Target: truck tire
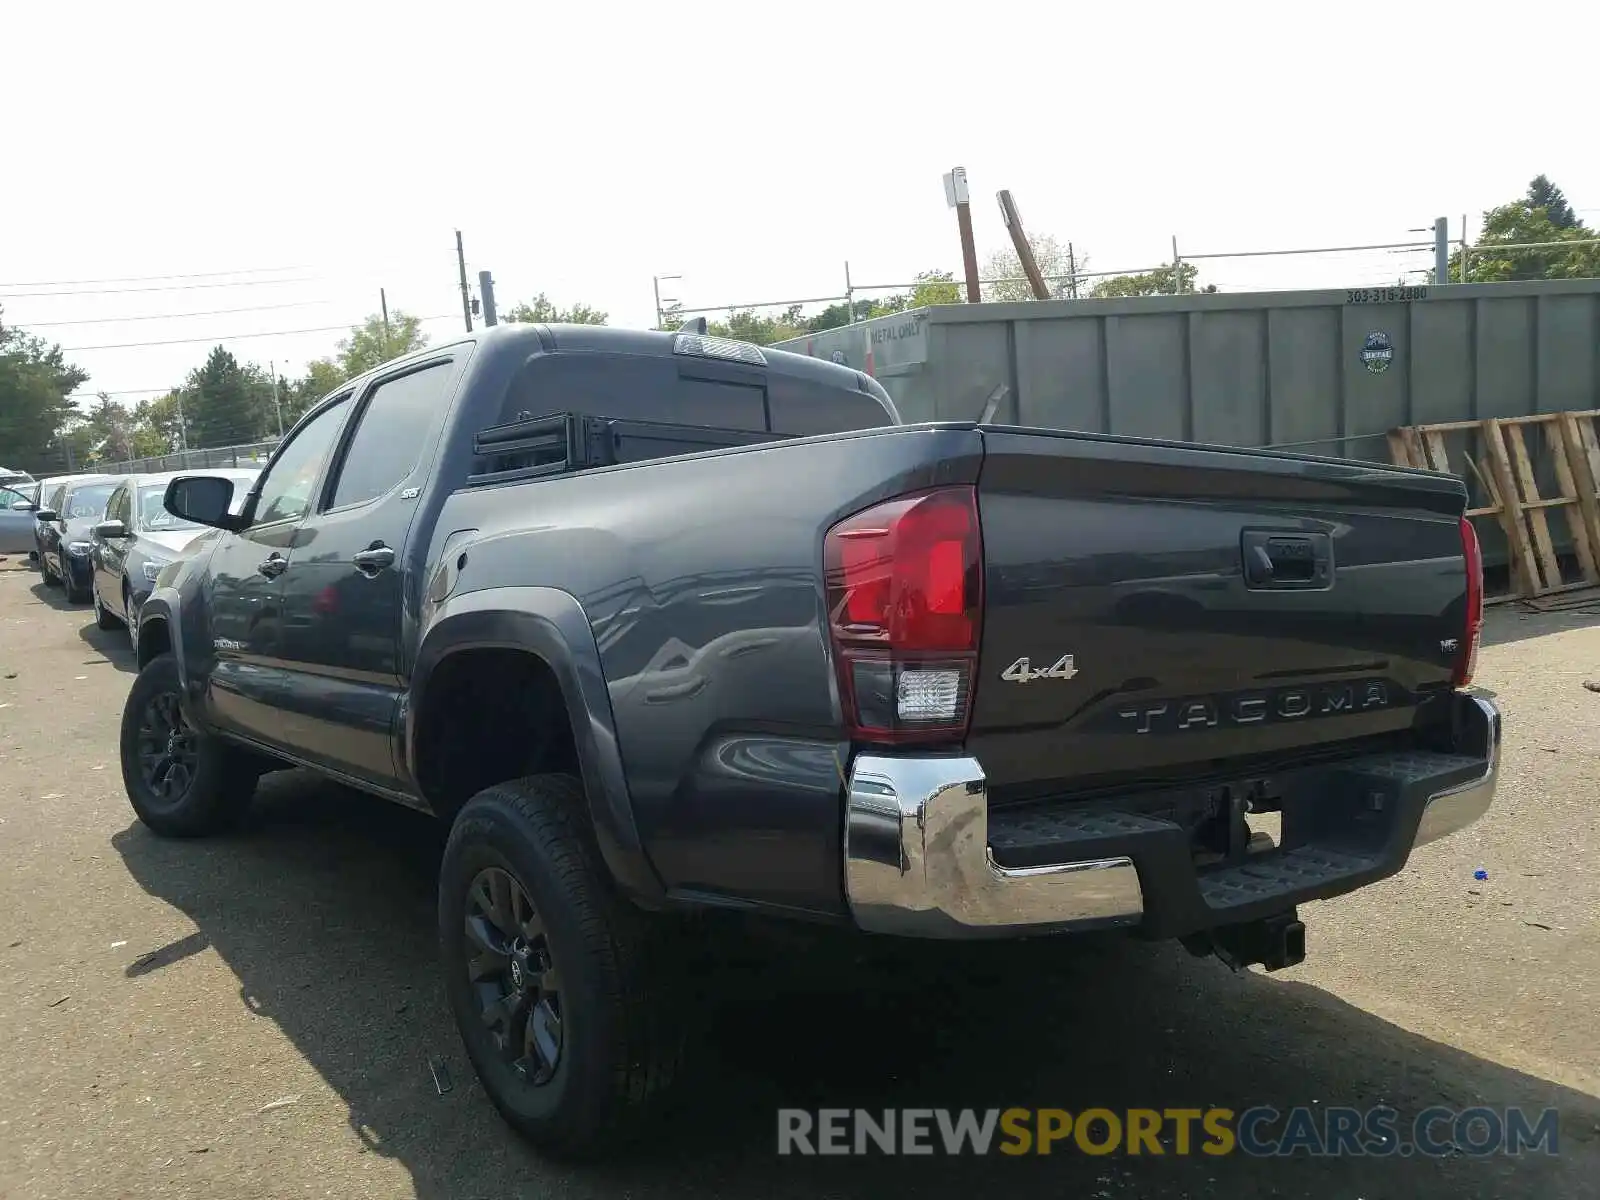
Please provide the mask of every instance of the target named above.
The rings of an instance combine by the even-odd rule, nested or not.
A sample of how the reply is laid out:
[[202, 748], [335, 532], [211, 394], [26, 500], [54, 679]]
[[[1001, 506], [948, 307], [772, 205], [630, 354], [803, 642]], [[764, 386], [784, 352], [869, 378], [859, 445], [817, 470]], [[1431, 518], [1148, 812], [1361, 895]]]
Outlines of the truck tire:
[[128, 797], [139, 819], [156, 834], [166, 837], [199, 837], [226, 829], [247, 809], [260, 771], [249, 754], [190, 726], [178, 706], [181, 686], [176, 659], [170, 652], [152, 659], [137, 675], [125, 704], [120, 733], [121, 768]]
[[646, 916], [614, 891], [580, 817], [588, 810], [581, 782], [569, 775], [540, 775], [497, 785], [478, 793], [460, 810], [449, 836], [440, 871], [439, 920], [447, 993], [468, 1056], [491, 1101], [510, 1125], [541, 1150], [578, 1159], [641, 1130], [681, 1059], [684, 1027], [675, 1014], [682, 993], [673, 946], [675, 930]]

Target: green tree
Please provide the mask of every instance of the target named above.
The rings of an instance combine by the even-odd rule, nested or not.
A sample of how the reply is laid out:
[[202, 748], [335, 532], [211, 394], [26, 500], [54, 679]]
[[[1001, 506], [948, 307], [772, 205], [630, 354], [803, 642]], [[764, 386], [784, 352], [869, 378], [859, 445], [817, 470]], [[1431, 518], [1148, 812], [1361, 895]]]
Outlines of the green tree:
[[[1073, 295], [1072, 275], [1081, 275], [1087, 269], [1088, 257], [1083, 252], [1069, 253], [1069, 246], [1048, 234], [1029, 238], [1036, 263], [1052, 295], [1059, 298]], [[991, 302], [1011, 302], [1035, 299], [1018, 256], [1013, 248], [1008, 247], [991, 254], [980, 274], [981, 279], [996, 281], [982, 284], [981, 291], [982, 299]], [[1082, 295], [1088, 281], [1078, 279], [1077, 293]]]
[[1562, 191], [1541, 173], [1531, 181], [1526, 200], [1530, 208], [1543, 208], [1552, 225], [1567, 229], [1580, 227], [1581, 223], [1571, 208]]
[[855, 300], [850, 306], [843, 301], [829, 305], [806, 321], [807, 332], [818, 333], [830, 329], [843, 327], [854, 322], [868, 319], [875, 315], [875, 302], [869, 299]]
[[65, 465], [65, 446], [60, 436], [78, 415], [69, 395], [89, 379], [88, 373], [66, 362], [61, 348], [15, 327], [5, 325], [0, 312], [0, 454], [8, 467], [51, 469]]
[[283, 387], [280, 394], [283, 418], [283, 426], [286, 431], [315, 404], [335, 391], [348, 378], [341, 366], [328, 357], [308, 362], [305, 375]]
[[708, 333], [757, 345], [767, 345], [803, 335], [808, 329], [799, 305], [792, 305], [775, 316], [764, 315], [753, 310], [738, 310], [731, 312], [726, 323], [708, 322]]
[[116, 402], [106, 392], [100, 392], [83, 422], [90, 460], [97, 462], [120, 462], [134, 457], [133, 439], [134, 413]]
[[160, 397], [141, 401], [134, 410], [131, 422], [132, 458], [153, 457], [170, 453], [180, 448], [180, 393], [175, 389]]
[[[1468, 282], [1483, 282], [1600, 277], [1600, 245], [1514, 250], [1500, 248], [1518, 244], [1593, 240], [1597, 236], [1573, 212], [1561, 191], [1541, 175], [1531, 182], [1526, 196], [1486, 212], [1482, 232], [1468, 254]], [[1461, 280], [1460, 249], [1450, 257], [1450, 279]]]
[[542, 291], [531, 301], [519, 303], [501, 316], [502, 320], [513, 323], [543, 323], [566, 324], [605, 325], [608, 319], [608, 313], [578, 302], [567, 309], [558, 308]]
[[869, 309], [868, 316], [880, 316], [919, 308], [963, 303], [962, 285], [958, 284], [952, 272], [940, 270], [926, 270], [916, 274], [911, 291], [882, 297], [872, 302]]
[[[776, 316], [764, 314], [753, 309], [731, 310], [727, 321], [707, 321], [707, 331], [710, 335], [742, 341], [757, 345], [768, 345], [801, 335], [808, 331], [806, 321], [799, 305], [792, 305]], [[663, 311], [661, 329], [669, 331], [681, 328], [685, 316], [674, 307]]]
[[347, 379], [360, 375], [390, 360], [426, 347], [430, 339], [421, 331], [421, 319], [397, 309], [391, 312], [386, 326], [381, 314], [371, 314], [360, 324], [352, 328], [350, 335], [339, 343], [337, 360]]
[[276, 430], [276, 416], [272, 406], [270, 381], [259, 367], [241, 365], [231, 352], [217, 345], [202, 366], [190, 372], [181, 392], [185, 444], [189, 449], [217, 447], [259, 440]]
[[[1189, 263], [1181, 263], [1177, 273], [1178, 288], [1174, 289], [1174, 269], [1170, 264], [1144, 273], [1108, 277], [1096, 281], [1089, 293], [1093, 298], [1117, 298], [1172, 294], [1175, 290], [1188, 293], [1195, 292], [1198, 267]], [[1203, 290], [1215, 292], [1214, 284]]]
[[[731, 310], [726, 321], [708, 321], [707, 333], [760, 345], [767, 345], [914, 308], [961, 303], [960, 286], [949, 271], [927, 270], [918, 273], [911, 291], [870, 299], [858, 299], [849, 304], [841, 300], [808, 317], [799, 305], [791, 305], [776, 313], [763, 313], [753, 309]], [[684, 314], [674, 306], [663, 311], [660, 329], [671, 331], [682, 326]]]

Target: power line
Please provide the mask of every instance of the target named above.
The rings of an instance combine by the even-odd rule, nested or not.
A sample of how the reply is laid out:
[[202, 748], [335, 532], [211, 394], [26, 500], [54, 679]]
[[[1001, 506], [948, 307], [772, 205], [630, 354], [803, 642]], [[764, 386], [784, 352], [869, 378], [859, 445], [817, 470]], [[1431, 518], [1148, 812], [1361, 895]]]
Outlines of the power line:
[[324, 305], [334, 302], [329, 300], [314, 300], [271, 305], [248, 306], [217, 310], [169, 314], [154, 314], [109, 318], [97, 318], [39, 322], [17, 322], [19, 328], [32, 328], [119, 323], [148, 320], [175, 320], [195, 317], [288, 309]]
[[[347, 324], [291, 330], [271, 331], [137, 342], [69, 347], [62, 347], [62, 353], [76, 353], [97, 350], [139, 348], [211, 342], [218, 343], [245, 339], [331, 332], [347, 332], [353, 327]], [[453, 313], [417, 318], [421, 321], [453, 319]]]
[[149, 388], [100, 390], [85, 392], [75, 392], [68, 395], [67, 399], [94, 399], [103, 394], [110, 396], [131, 395], [162, 394], [176, 389], [170, 385], [165, 387]]
[[319, 282], [323, 276], [288, 278], [162, 285], [147, 287], [71, 290], [39, 292], [18, 292], [0, 293], [0, 300], [22, 298], [44, 298], [56, 296], [98, 295], [188, 290], [209, 288], [248, 287], [311, 282]]
[[76, 286], [91, 284], [141, 282], [150, 282], [159, 280], [217, 278], [230, 275], [255, 274], [312, 269], [308, 265], [262, 268], [250, 268], [227, 271], [216, 271], [193, 273], [173, 273], [133, 277], [118, 277], [57, 281], [28, 281], [0, 282], [0, 288]]

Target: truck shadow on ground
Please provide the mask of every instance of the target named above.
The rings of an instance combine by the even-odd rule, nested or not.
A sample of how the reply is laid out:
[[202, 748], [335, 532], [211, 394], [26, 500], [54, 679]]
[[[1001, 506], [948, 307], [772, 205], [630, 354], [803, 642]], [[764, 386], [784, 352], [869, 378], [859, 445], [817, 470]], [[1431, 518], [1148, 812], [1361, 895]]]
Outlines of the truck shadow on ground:
[[[1309, 985], [1228, 971], [1173, 947], [1104, 940], [972, 954], [960, 948], [863, 956], [860, 943], [833, 943], [725, 962], [703, 978], [697, 1056], [657, 1134], [646, 1147], [581, 1170], [535, 1156], [499, 1121], [468, 1068], [441, 996], [435, 969], [434, 882], [444, 831], [428, 818], [289, 772], [266, 779], [253, 817], [234, 837], [203, 843], [161, 842], [135, 823], [112, 840], [139, 885], [189, 916], [199, 932], [140, 961], [145, 974], [209, 944], [241, 982], [241, 1003], [275, 1022], [348, 1107], [349, 1123], [371, 1150], [402, 1162], [426, 1200], [543, 1195], [652, 1197], [722, 1195], [880, 1197], [894, 1189], [952, 1198], [999, 1186], [1013, 1197], [1230, 1196], [1573, 1196], [1585, 1194], [1600, 1163], [1600, 1101], [1411, 1034]], [[1431, 1105], [1556, 1107], [1562, 1112], [1559, 1156], [1327, 1159], [1312, 1163], [1189, 1155], [1089, 1157], [1068, 1146], [1047, 1158], [779, 1158], [775, 1152], [778, 1107], [1208, 1107], [1380, 1105], [1412, 1115]], [[441, 1097], [428, 1067], [430, 1055], [446, 1061], [454, 1086]]]
[[78, 635], [88, 648], [119, 671], [128, 674], [137, 674], [136, 660], [127, 630], [121, 627], [110, 630], [100, 630], [92, 619], [78, 630]]

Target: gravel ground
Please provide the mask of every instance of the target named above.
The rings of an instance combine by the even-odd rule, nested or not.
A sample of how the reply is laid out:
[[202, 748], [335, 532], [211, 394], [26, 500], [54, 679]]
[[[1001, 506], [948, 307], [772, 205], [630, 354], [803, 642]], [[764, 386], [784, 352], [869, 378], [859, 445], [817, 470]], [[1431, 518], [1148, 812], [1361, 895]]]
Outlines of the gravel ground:
[[[958, 1198], [991, 1186], [1011, 1197], [1595, 1197], [1600, 1163], [1600, 697], [1581, 684], [1600, 677], [1600, 608], [1545, 616], [1494, 610], [1479, 674], [1507, 711], [1507, 761], [1496, 809], [1473, 829], [1418, 852], [1403, 875], [1342, 900], [1307, 907], [1308, 962], [1270, 977], [1191, 958], [1174, 946], [1099, 939], [1004, 955], [984, 974], [966, 957], [880, 961], [856, 971], [830, 948], [723, 969], [698, 1060], [656, 1145], [584, 1171], [540, 1161], [505, 1130], [472, 1079], [434, 981], [431, 889], [443, 833], [425, 818], [288, 772], [269, 778], [247, 827], [222, 841], [161, 843], [135, 823], [120, 786], [115, 733], [132, 666], [127, 645], [13, 562], [0, 564], [0, 1052], [0, 1197], [494, 1197], [881, 1196], [891, 1191]], [[1235, 1157], [824, 1160], [775, 1158], [773, 1110], [781, 1104], [1006, 1106], [1371, 1105], [1383, 1102], [1411, 1114], [1432, 1104], [1555, 1107], [1563, 1114], [1558, 1157], [1264, 1161]], [[428, 1060], [442, 1060], [450, 1083], [441, 1096]]]

